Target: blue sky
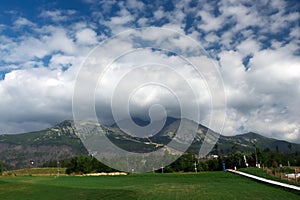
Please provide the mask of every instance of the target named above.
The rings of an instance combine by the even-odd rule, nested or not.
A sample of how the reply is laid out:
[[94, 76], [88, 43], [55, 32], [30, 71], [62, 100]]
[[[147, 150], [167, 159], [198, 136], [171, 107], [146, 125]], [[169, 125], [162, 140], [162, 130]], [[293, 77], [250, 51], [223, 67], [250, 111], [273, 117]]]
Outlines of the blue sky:
[[[72, 119], [72, 98], [76, 76], [82, 63], [90, 51], [109, 38], [124, 31], [152, 26], [174, 30], [198, 42], [208, 52], [219, 67], [219, 72], [223, 80], [227, 102], [226, 113], [226, 120], [223, 135], [231, 135], [254, 131], [269, 137], [273, 137], [290, 141], [300, 142], [300, 103], [300, 30], [299, 26], [300, 18], [300, 3], [296, 1], [275, 0], [271, 1], [191, 1], [187, 0], [177, 1], [103, 1], [90, 0], [59, 1], [9, 1], [5, 0], [1, 2], [0, 15], [0, 133], [17, 133], [43, 129], [66, 119]], [[207, 101], [203, 98], [202, 106], [204, 111], [200, 122], [206, 125], [207, 118], [205, 110]], [[152, 41], [157, 42], [166, 35], [162, 33], [151, 34]], [[151, 100], [146, 103], [137, 97], [135, 102], [137, 107], [148, 104]], [[162, 58], [146, 54], [157, 62]], [[105, 104], [99, 103], [99, 108], [105, 110]], [[169, 102], [168, 98], [161, 97], [162, 102]], [[168, 111], [176, 110], [176, 106], [170, 106]], [[112, 117], [104, 112], [103, 119]], [[161, 93], [155, 93], [153, 99], [158, 98]], [[111, 48], [106, 51], [113, 52], [115, 48]], [[182, 39], [182, 49], [186, 45]], [[132, 111], [140, 114], [138, 109]], [[107, 91], [112, 88], [106, 87]]]

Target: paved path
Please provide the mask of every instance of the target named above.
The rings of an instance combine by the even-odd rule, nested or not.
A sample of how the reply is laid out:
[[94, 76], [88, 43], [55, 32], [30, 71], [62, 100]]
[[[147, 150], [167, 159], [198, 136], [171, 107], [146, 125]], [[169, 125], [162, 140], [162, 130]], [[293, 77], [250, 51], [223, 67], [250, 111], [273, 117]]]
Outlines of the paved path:
[[227, 171], [237, 174], [247, 177], [267, 183], [283, 187], [296, 190], [300, 191], [300, 187], [297, 186], [284, 183], [282, 183], [280, 182], [267, 179], [253, 175], [238, 171], [230, 169], [227, 169]]

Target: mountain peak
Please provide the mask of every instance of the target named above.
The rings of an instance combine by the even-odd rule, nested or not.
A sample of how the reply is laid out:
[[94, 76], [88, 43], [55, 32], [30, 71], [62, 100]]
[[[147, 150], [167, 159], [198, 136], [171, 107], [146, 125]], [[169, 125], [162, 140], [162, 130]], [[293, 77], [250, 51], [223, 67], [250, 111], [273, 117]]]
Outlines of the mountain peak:
[[55, 127], [64, 127], [69, 126], [67, 127], [71, 126], [74, 126], [74, 121], [72, 120], [64, 120], [64, 121], [59, 123], [54, 126]]
[[59, 135], [58, 136], [64, 135], [73, 136], [73, 137], [76, 136], [76, 130], [75, 125], [73, 120], [66, 120], [58, 124], [53, 127], [48, 129], [51, 133], [55, 133]]
[[253, 132], [249, 132], [247, 133], [242, 134], [240, 135], [251, 139], [252, 138], [267, 138], [257, 133]]

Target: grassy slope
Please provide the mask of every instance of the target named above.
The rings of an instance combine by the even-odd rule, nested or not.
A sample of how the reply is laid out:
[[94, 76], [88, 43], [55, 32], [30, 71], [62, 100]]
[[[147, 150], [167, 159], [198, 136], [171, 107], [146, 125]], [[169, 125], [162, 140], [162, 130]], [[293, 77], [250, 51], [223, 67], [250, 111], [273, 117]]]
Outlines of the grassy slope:
[[110, 177], [61, 177], [57, 178], [49, 177], [28, 177], [0, 178], [0, 200], [13, 199], [66, 199], [252, 199], [299, 199], [299, 194], [279, 188], [268, 185], [262, 184], [240, 176], [223, 172], [207, 172], [209, 173], [189, 174], [145, 174]]
[[238, 170], [249, 174], [250, 174], [258, 176], [264, 178], [280, 182], [294, 185], [299, 186], [300, 186], [299, 184], [293, 181], [290, 181], [286, 180], [273, 176], [270, 175], [266, 173], [263, 169], [254, 167], [249, 167], [251, 168], [243, 168]]

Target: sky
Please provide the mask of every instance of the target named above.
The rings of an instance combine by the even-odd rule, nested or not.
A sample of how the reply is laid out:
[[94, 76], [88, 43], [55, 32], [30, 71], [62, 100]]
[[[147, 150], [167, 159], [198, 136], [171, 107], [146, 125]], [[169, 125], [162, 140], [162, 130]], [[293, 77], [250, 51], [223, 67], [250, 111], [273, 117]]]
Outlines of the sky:
[[[20, 133], [39, 130], [50, 127], [64, 120], [73, 118], [72, 107], [75, 86], [78, 82], [78, 75], [86, 64], [86, 59], [96, 51], [102, 59], [120, 55], [112, 64], [96, 88], [96, 108], [98, 116], [104, 124], [112, 122], [113, 114], [110, 105], [113, 92], [117, 88], [120, 93], [117, 100], [122, 99], [129, 87], [133, 88], [144, 81], [160, 81], [186, 97], [191, 94], [183, 87], [186, 79], [196, 93], [194, 101], [200, 106], [201, 114], [198, 122], [210, 127], [211, 111], [211, 102], [224, 92], [226, 99], [226, 118], [224, 126], [221, 131], [223, 135], [235, 135], [253, 131], [265, 136], [300, 143], [300, 27], [300, 1], [269, 0], [255, 1], [248, 0], [206, 1], [181, 0], [177, 1], [99, 1], [95, 0], [51, 1], [41, 0], [13, 1], [3, 0], [0, 9], [0, 134]], [[131, 115], [142, 118], [148, 116], [147, 111], [153, 103], [165, 106], [168, 115], [178, 116], [178, 102], [172, 92], [157, 86], [145, 85], [140, 89], [135, 89], [130, 98]], [[180, 53], [192, 63], [200, 63], [213, 62], [219, 77], [224, 91], [214, 90], [214, 83], [208, 75], [200, 76], [194, 71], [190, 63], [180, 58]], [[182, 105], [192, 112], [194, 103], [183, 101]], [[217, 105], [214, 109], [214, 119], [222, 121]], [[191, 41], [200, 45], [202, 50], [200, 54], [192, 54], [197, 51]], [[137, 42], [126, 34], [127, 31], [141, 40]], [[160, 46], [172, 51], [166, 52], [158, 51]], [[122, 104], [116, 101], [116, 108], [122, 109]], [[90, 79], [97, 80], [97, 76], [90, 73]], [[149, 50], [149, 43], [158, 48]], [[140, 50], [135, 44], [139, 44], [145, 42]], [[84, 101], [86, 96], [79, 95], [79, 100]], [[135, 71], [134, 66], [143, 66]], [[185, 80], [178, 79], [180, 73]], [[203, 52], [210, 56], [204, 58]], [[125, 77], [129, 70], [130, 76]]]

